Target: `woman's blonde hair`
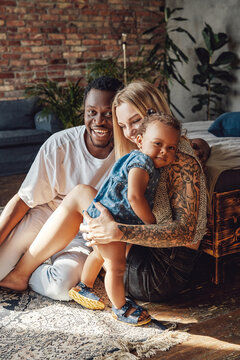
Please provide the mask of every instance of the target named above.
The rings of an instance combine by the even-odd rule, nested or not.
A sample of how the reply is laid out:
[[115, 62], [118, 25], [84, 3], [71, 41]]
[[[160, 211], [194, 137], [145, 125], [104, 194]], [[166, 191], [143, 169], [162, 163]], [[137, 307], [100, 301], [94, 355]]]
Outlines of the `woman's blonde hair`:
[[162, 112], [171, 115], [171, 112], [167, 102], [162, 92], [156, 87], [152, 84], [146, 81], [142, 80], [135, 80], [128, 85], [117, 93], [114, 99], [112, 106], [114, 136], [115, 155], [117, 160], [118, 159], [127, 153], [136, 148], [135, 144], [130, 141], [124, 137], [122, 129], [118, 124], [116, 113], [116, 108], [123, 103], [127, 103], [131, 105], [135, 108], [137, 113], [142, 117], [146, 116], [148, 110], [151, 109], [156, 112]]

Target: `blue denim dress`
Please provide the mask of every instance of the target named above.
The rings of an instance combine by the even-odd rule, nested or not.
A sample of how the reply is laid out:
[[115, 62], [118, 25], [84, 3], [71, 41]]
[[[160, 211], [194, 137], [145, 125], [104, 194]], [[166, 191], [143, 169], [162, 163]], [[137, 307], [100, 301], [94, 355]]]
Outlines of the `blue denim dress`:
[[148, 172], [149, 176], [149, 182], [145, 192], [145, 196], [152, 210], [153, 207], [155, 195], [160, 177], [160, 169], [156, 169], [151, 158], [137, 150], [133, 150], [133, 151], [119, 159], [114, 165], [109, 175], [103, 184], [95, 198], [87, 210], [90, 216], [94, 218], [98, 217], [101, 213], [95, 208], [94, 202], [100, 202], [111, 212], [116, 222], [127, 224], [143, 224], [142, 220], [135, 214], [127, 198], [128, 188], [128, 173], [133, 168], [141, 168]]

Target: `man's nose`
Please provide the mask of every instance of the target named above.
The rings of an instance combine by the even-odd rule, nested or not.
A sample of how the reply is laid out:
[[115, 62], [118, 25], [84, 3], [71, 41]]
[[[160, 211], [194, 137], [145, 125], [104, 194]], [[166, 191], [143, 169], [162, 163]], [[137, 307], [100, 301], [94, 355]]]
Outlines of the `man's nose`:
[[95, 119], [95, 123], [99, 124], [103, 123], [105, 118], [104, 117], [101, 113], [97, 113], [99, 114], [96, 114]]

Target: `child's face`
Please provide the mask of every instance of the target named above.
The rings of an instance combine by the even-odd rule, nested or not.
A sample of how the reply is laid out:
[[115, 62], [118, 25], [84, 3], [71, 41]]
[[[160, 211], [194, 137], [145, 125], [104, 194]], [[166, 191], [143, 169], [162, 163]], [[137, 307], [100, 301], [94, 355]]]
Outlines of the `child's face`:
[[168, 165], [175, 160], [175, 156], [177, 147], [179, 141], [180, 133], [179, 131], [171, 127], [157, 121], [154, 121], [148, 125], [147, 129], [143, 135], [137, 135], [136, 142], [140, 150], [145, 154], [152, 158], [155, 167], [160, 168]]

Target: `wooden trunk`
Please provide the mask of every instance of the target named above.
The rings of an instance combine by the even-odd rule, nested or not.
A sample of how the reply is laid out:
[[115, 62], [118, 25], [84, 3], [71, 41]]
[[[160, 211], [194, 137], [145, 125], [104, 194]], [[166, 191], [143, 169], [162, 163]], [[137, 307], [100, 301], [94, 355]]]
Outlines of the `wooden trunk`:
[[217, 285], [219, 282], [218, 260], [223, 256], [236, 253], [240, 251], [240, 190], [232, 190], [232, 191], [220, 193], [214, 193], [212, 203], [212, 213], [208, 217], [207, 233], [204, 237], [202, 242], [201, 249], [215, 258], [215, 275], [213, 281]]

